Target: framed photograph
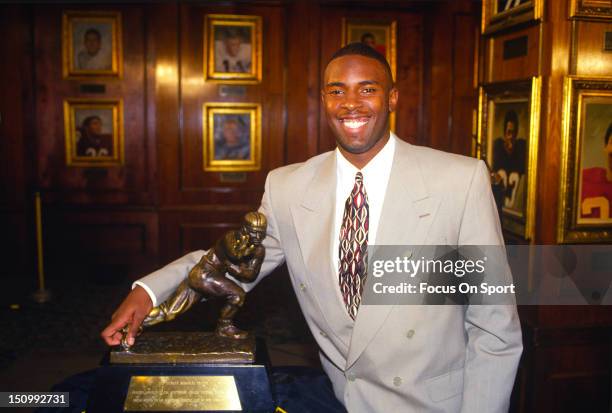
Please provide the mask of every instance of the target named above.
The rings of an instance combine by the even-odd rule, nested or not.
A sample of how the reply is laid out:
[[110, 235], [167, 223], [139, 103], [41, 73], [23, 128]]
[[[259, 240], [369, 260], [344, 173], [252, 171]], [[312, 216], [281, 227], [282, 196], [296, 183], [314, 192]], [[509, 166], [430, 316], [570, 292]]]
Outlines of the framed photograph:
[[[343, 18], [342, 23], [342, 46], [355, 42], [361, 42], [373, 48], [385, 57], [390, 66], [393, 79], [396, 79], [397, 61], [397, 24], [395, 20], [363, 19]], [[395, 111], [390, 115], [390, 126], [392, 131], [395, 131], [396, 121]]]
[[501, 209], [500, 215], [503, 229], [525, 239], [532, 239], [535, 219], [535, 196], [537, 173], [537, 157], [539, 130], [539, 116], [541, 85], [541, 78], [537, 77], [529, 80], [508, 82], [485, 85], [480, 88], [479, 103], [479, 117], [478, 150], [476, 156], [486, 161], [492, 175], [493, 184], [499, 189]]
[[120, 12], [91, 11], [65, 11], [63, 15], [62, 25], [63, 29], [63, 76], [67, 78], [90, 77], [122, 77], [122, 45], [121, 16]]
[[396, 49], [397, 39], [397, 25], [396, 21], [353, 19], [347, 18], [343, 18], [342, 37], [342, 46], [354, 42], [361, 42], [370, 46], [381, 54], [386, 57], [391, 69], [394, 80], [396, 76], [396, 59], [397, 53]]
[[80, 167], [95, 167], [118, 166], [122, 165], [124, 161], [124, 136], [123, 113], [123, 102], [119, 99], [75, 99], [64, 100], [64, 114], [66, 161], [67, 166]]
[[561, 175], [559, 197], [559, 218], [557, 232], [558, 243], [592, 242], [612, 242], [612, 82], [608, 79], [568, 77], [565, 80], [564, 96], [563, 127], [561, 165]]
[[260, 16], [235, 15], [219, 15], [213, 14], [205, 16], [204, 33], [204, 62], [205, 80], [210, 81], [239, 84], [250, 84], [262, 82], [262, 20]]
[[543, 14], [544, 0], [483, 0], [482, 5], [482, 15], [481, 32], [484, 34], [490, 34], [527, 22], [540, 20]]
[[612, 20], [612, 2], [605, 0], [570, 0], [570, 17], [577, 19], [596, 20]]
[[204, 171], [235, 172], [256, 171], [261, 169], [261, 105], [256, 103], [204, 103], [203, 108], [203, 125]]

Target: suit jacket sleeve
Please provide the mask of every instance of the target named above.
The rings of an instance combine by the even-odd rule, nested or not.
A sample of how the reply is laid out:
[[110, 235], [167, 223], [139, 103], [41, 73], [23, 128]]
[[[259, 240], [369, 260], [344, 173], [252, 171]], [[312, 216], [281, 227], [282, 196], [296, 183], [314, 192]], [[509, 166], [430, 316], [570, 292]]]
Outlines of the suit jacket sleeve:
[[[187, 276], [189, 272], [199, 261], [206, 251], [202, 250], [198, 250], [188, 254], [160, 269], [138, 280], [137, 282], [145, 285], [148, 289], [149, 295], [153, 295], [151, 298], [154, 306], [158, 305], [170, 297], [173, 292], [177, 289], [179, 285]], [[279, 233], [276, 220], [273, 214], [273, 209], [271, 205], [272, 195], [270, 188], [270, 182], [272, 174], [269, 174], [266, 182], [264, 194], [259, 211], [266, 215], [268, 223], [267, 231], [267, 235], [263, 243], [266, 250], [265, 258], [261, 268], [260, 273], [256, 281], [252, 283], [241, 283], [234, 279], [245, 291], [249, 291], [262, 279], [284, 262], [284, 254], [281, 247]]]
[[[515, 305], [485, 304], [468, 306], [466, 310], [465, 327], [468, 338], [463, 393], [462, 412], [508, 412], [509, 401], [522, 349], [522, 337], [520, 325]], [[498, 216], [491, 190], [488, 170], [481, 160], [475, 169], [462, 218], [459, 239], [459, 245], [498, 245], [503, 249], [504, 244]], [[512, 278], [509, 267], [504, 257], [505, 273], [495, 275], [503, 278], [509, 284]]]

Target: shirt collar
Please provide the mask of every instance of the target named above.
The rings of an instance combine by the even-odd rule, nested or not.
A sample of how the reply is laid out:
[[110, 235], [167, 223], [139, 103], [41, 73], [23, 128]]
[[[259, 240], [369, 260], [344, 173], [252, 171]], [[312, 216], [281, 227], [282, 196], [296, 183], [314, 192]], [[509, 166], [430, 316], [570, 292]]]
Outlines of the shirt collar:
[[[375, 172], [390, 170], [393, 160], [397, 136], [392, 132], [390, 132], [390, 138], [382, 149], [368, 163], [361, 171], [365, 176]], [[345, 158], [338, 148], [336, 148], [337, 167], [339, 172], [343, 174], [348, 174], [353, 177], [359, 170]]]

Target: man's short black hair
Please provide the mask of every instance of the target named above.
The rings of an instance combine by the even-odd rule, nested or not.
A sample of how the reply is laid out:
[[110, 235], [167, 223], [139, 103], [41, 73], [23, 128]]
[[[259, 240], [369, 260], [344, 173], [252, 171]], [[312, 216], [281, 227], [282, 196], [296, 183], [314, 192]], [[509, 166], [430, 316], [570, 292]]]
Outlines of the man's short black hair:
[[504, 125], [503, 131], [505, 135], [507, 125], [510, 121], [514, 124], [515, 128], [515, 133], [518, 133], [519, 122], [517, 113], [513, 110], [509, 110], [505, 115], [504, 120]]
[[377, 51], [373, 48], [363, 43], [359, 42], [354, 42], [348, 44], [335, 52], [334, 54], [328, 62], [328, 66], [333, 60], [343, 56], [354, 55], [358, 55], [374, 59], [380, 62], [384, 67], [391, 85], [393, 85], [393, 78], [389, 64], [384, 56]]
[[607, 129], [605, 136], [604, 146], [607, 146], [609, 141], [612, 136], [612, 124], [611, 122]]

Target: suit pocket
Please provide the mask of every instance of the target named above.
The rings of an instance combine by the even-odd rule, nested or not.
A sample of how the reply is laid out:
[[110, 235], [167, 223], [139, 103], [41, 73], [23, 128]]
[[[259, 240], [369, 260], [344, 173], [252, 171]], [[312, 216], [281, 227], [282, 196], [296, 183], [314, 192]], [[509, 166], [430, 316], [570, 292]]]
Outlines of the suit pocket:
[[427, 380], [426, 385], [427, 391], [429, 396], [432, 401], [437, 402], [445, 400], [462, 393], [463, 389], [463, 379], [464, 369], [461, 368]]

